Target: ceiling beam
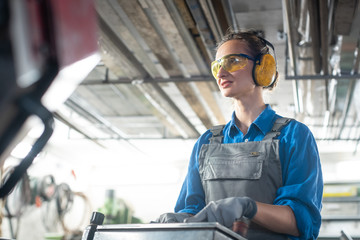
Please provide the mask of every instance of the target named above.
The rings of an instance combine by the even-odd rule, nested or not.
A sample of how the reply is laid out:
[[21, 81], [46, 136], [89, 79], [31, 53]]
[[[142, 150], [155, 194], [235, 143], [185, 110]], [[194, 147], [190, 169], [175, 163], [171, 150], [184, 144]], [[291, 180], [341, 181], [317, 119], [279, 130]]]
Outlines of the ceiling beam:
[[149, 80], [149, 83], [138, 85], [136, 85], [147, 98], [155, 107], [158, 111], [158, 115], [162, 115], [166, 114], [166, 116], [160, 118], [160, 121], [168, 121], [163, 123], [164, 125], [174, 127], [173, 131], [177, 131], [185, 138], [199, 136], [199, 134], [197, 130], [176, 105], [164, 91], [157, 83], [151, 80], [152, 79], [146, 70], [143, 66], [121, 40], [117, 36], [110, 26], [99, 15], [99, 22], [100, 28], [112, 43], [126, 56], [132, 66], [136, 66], [136, 68], [139, 72], [140, 76], [145, 77]]

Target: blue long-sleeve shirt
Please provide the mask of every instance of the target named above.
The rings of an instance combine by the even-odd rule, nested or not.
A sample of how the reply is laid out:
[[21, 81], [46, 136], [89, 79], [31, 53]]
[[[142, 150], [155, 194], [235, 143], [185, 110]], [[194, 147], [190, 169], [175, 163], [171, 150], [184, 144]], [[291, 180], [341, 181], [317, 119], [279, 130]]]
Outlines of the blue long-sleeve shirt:
[[[317, 146], [314, 138], [307, 126], [297, 121], [293, 120], [283, 128], [279, 137], [279, 155], [281, 163], [283, 184], [277, 191], [273, 205], [288, 205], [293, 211], [296, 219], [300, 237], [288, 236], [292, 239], [316, 239], [319, 233], [321, 222], [321, 217], [320, 213], [322, 205], [323, 183], [321, 165]], [[195, 214], [199, 212], [205, 205], [205, 196], [199, 173], [199, 165], [198, 158], [202, 144], [209, 144], [209, 138], [213, 135], [208, 129], [197, 141], [193, 149], [188, 167], [188, 171], [175, 207], [175, 212], [184, 212]], [[225, 126], [223, 132], [224, 136], [223, 143], [235, 143], [247, 141], [261, 141], [264, 137], [271, 129], [276, 119], [280, 117], [268, 105], [265, 109], [250, 126], [245, 136], [235, 124], [235, 113], [233, 113], [232, 118]]]

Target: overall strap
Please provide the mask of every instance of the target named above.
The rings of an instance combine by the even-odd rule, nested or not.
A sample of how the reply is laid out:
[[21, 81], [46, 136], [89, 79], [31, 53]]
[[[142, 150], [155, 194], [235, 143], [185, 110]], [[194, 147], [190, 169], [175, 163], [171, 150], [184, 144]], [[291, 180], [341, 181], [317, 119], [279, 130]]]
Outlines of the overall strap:
[[208, 140], [210, 140], [210, 144], [215, 144], [213, 143], [220, 144], [222, 143], [223, 136], [222, 132], [225, 125], [216, 125], [218, 126], [213, 126], [210, 130], [212, 133], [212, 137]]
[[263, 140], [271, 140], [279, 136], [283, 127], [284, 127], [293, 119], [289, 118], [277, 118], [272, 128], [265, 136]]

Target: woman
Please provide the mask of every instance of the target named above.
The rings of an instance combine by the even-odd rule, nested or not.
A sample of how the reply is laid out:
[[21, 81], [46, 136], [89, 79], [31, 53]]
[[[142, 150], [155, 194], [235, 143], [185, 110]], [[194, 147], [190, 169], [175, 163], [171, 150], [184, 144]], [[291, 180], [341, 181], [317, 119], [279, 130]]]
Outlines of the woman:
[[320, 161], [316, 143], [310, 130], [303, 124], [294, 120], [283, 118], [275, 113], [270, 106], [264, 103], [263, 88], [273, 88], [276, 83], [277, 72], [271, 67], [277, 63], [269, 57], [269, 47], [273, 46], [254, 32], [228, 33], [217, 47], [216, 60], [212, 65], [212, 71], [222, 94], [234, 100], [235, 108], [232, 118], [225, 126], [214, 128], [205, 132], [197, 141], [192, 152], [187, 175], [175, 207], [175, 212], [160, 215], [159, 222], [187, 222], [216, 221], [230, 228], [236, 218], [245, 217], [251, 219], [250, 227], [247, 235], [247, 239], [317, 239], [321, 222], [320, 214], [323, 185]]

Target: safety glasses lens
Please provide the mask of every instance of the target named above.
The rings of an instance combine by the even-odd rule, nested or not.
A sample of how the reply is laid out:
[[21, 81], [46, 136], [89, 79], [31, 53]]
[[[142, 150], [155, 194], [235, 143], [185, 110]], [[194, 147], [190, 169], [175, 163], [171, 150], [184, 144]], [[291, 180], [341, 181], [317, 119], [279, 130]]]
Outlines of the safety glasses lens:
[[219, 71], [221, 66], [219, 62], [217, 61], [213, 61], [211, 65], [211, 70], [213, 75], [215, 79], [217, 79], [217, 75]]
[[240, 56], [229, 56], [223, 58], [222, 65], [225, 70], [229, 72], [233, 72], [241, 69], [245, 67], [247, 63], [248, 59], [244, 57]]
[[211, 66], [212, 73], [215, 78], [217, 79], [217, 76], [219, 71], [221, 67], [228, 72], [233, 72], [241, 69], [245, 67], [248, 61], [248, 60], [246, 57], [242, 56], [231, 55], [227, 55], [218, 60], [214, 61]]

